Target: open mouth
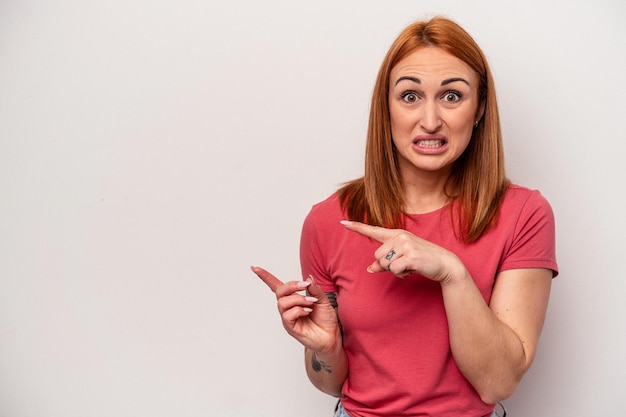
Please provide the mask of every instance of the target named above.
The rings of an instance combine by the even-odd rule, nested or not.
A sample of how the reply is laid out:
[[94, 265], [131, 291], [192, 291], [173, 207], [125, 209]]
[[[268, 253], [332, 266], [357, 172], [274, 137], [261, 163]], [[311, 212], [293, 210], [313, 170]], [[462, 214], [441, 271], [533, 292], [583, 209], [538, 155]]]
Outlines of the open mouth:
[[428, 155], [438, 155], [446, 152], [448, 148], [448, 141], [447, 137], [441, 134], [426, 134], [422, 135], [419, 135], [413, 139], [413, 149], [417, 152], [421, 154]]
[[440, 147], [446, 144], [447, 143], [445, 140], [441, 139], [421, 139], [423, 140], [418, 140], [414, 141], [414, 144], [421, 147], [430, 148], [435, 148]]

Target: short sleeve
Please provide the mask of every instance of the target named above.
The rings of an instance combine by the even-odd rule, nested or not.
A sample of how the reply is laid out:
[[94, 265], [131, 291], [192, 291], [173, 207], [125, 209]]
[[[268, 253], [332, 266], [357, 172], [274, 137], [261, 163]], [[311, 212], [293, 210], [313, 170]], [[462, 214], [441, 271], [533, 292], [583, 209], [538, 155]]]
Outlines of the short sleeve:
[[332, 278], [329, 273], [323, 250], [323, 246], [320, 240], [320, 230], [324, 228], [319, 226], [317, 220], [320, 214], [317, 208], [320, 206], [314, 206], [305, 219], [303, 223], [300, 245], [300, 258], [301, 268], [303, 279], [311, 275], [316, 283], [326, 292], [338, 292], [337, 288]]
[[555, 240], [555, 223], [553, 211], [548, 201], [537, 191], [532, 191], [518, 212], [512, 243], [499, 269], [499, 271], [524, 268], [544, 268], [552, 270], [555, 278], [558, 274], [558, 268], [556, 259]]

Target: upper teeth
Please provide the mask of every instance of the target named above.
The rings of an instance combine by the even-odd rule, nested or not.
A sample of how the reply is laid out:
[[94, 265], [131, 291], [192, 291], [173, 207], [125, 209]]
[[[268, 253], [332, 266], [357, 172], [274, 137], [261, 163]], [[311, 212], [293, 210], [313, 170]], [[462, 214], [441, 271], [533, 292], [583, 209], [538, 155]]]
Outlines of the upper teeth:
[[421, 146], [431, 147], [435, 147], [443, 145], [443, 140], [421, 140], [417, 143]]

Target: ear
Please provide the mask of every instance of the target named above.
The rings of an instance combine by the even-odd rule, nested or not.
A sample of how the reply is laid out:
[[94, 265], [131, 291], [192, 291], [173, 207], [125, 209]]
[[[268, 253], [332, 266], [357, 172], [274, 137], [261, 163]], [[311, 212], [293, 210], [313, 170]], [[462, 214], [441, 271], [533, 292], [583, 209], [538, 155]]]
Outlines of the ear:
[[476, 113], [475, 118], [475, 123], [478, 123], [482, 118], [484, 114], [485, 110], [485, 102], [482, 102], [479, 106]]

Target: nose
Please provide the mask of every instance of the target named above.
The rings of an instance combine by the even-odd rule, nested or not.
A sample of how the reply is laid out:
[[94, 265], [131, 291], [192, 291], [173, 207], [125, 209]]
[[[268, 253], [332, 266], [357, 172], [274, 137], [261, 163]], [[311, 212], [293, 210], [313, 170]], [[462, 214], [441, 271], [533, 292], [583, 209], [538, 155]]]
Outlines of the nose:
[[440, 110], [436, 104], [436, 103], [429, 102], [424, 105], [422, 109], [422, 113], [420, 119], [420, 125], [424, 131], [431, 133], [437, 131], [441, 126], [442, 122], [440, 112]]

